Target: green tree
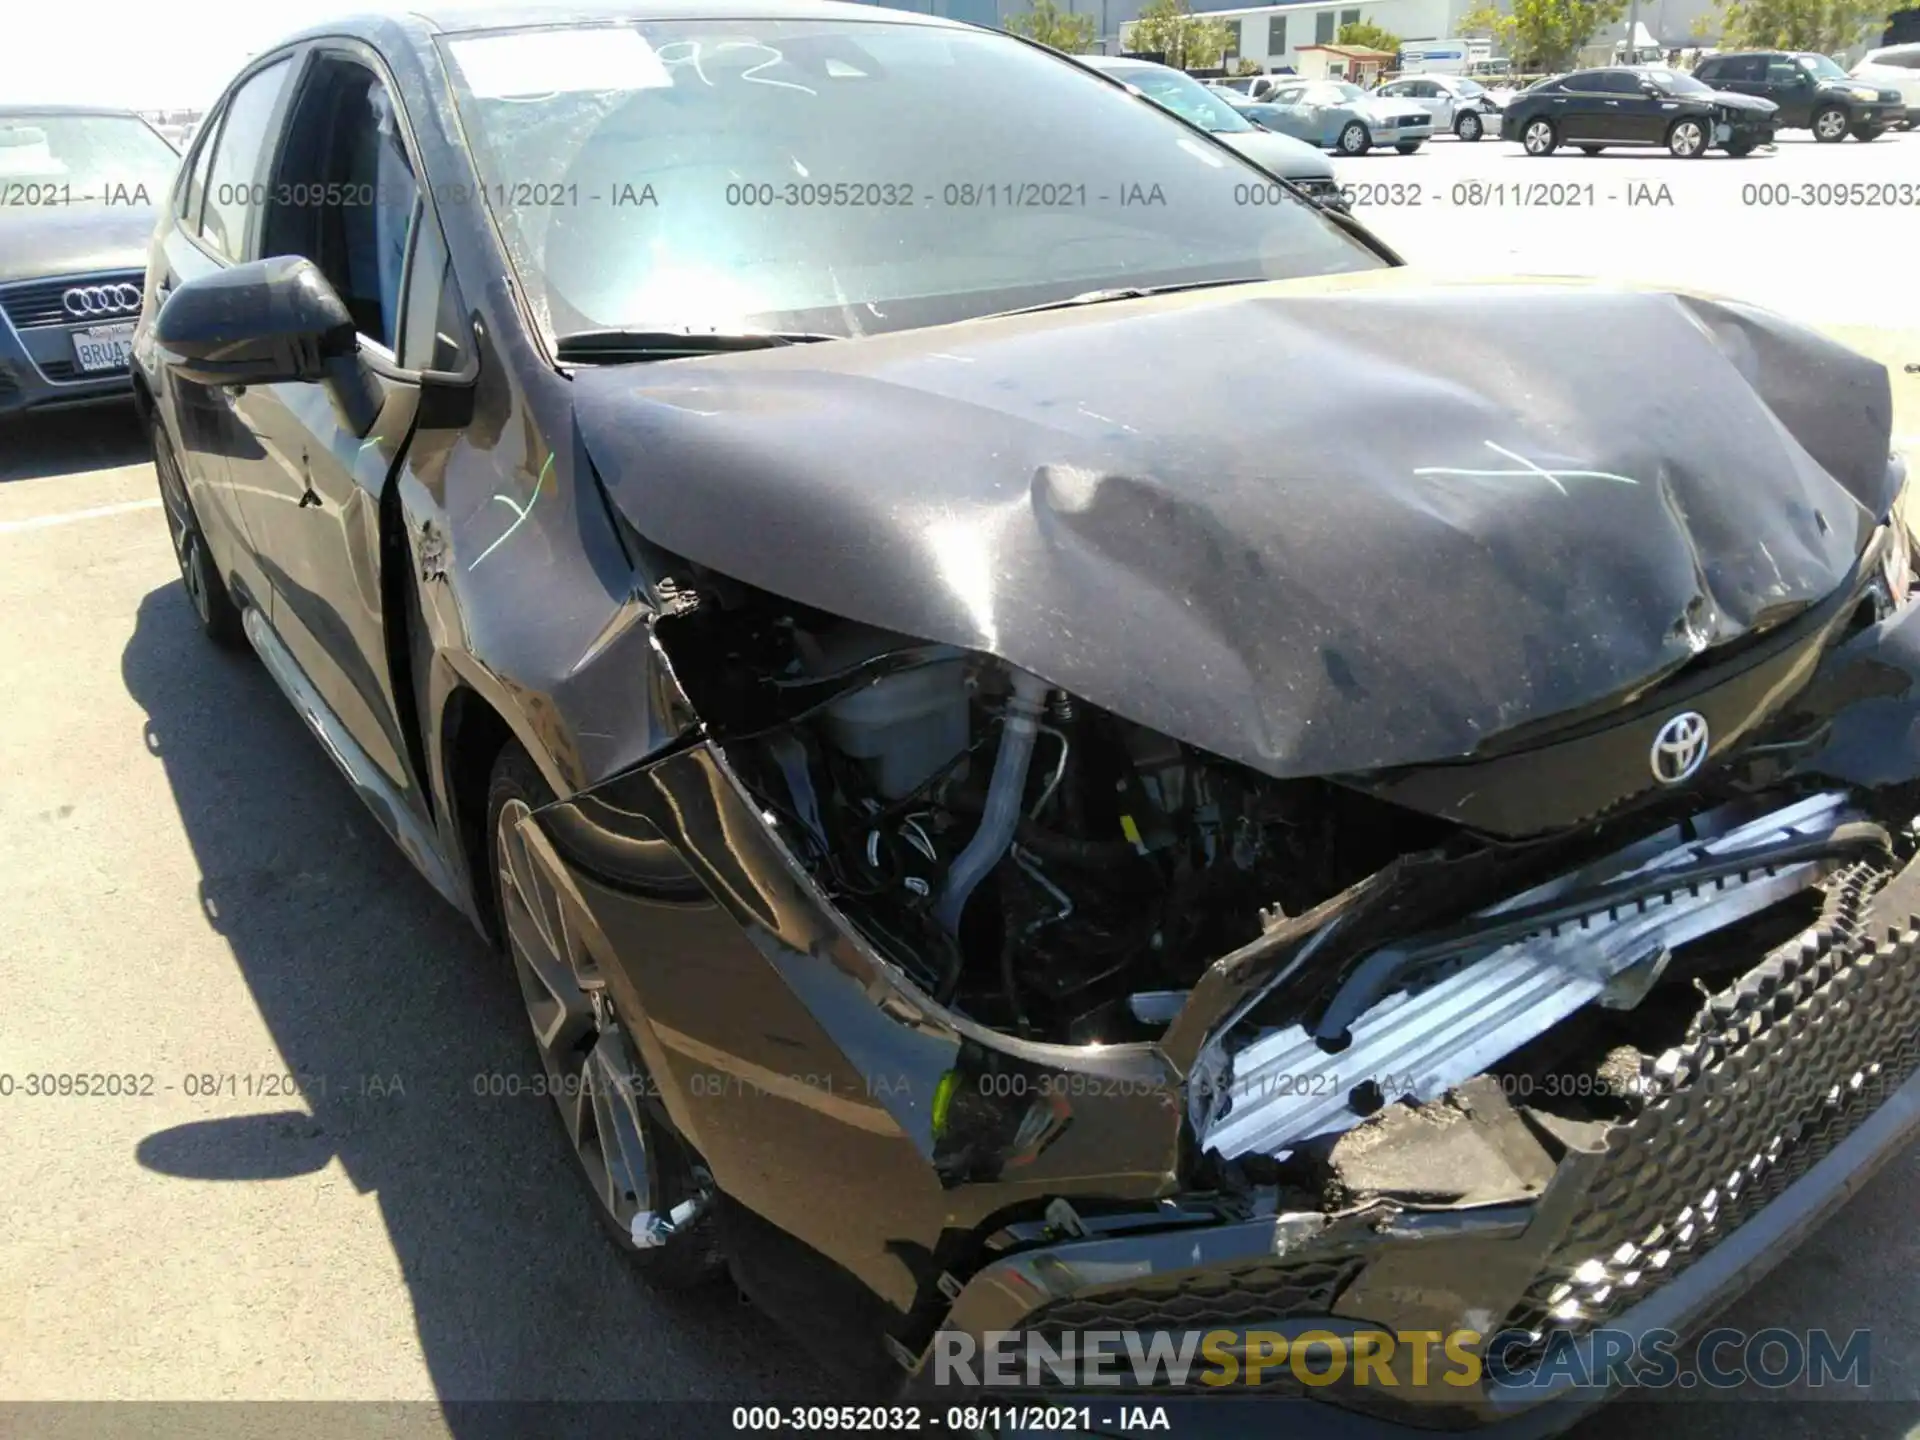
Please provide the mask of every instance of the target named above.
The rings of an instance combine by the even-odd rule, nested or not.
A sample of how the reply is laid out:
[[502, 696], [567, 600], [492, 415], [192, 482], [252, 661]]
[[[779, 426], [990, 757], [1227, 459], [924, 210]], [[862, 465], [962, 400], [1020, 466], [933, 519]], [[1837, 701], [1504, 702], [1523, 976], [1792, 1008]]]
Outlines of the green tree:
[[1193, 14], [1186, 0], [1150, 0], [1131, 27], [1129, 44], [1135, 52], [1164, 54], [1168, 65], [1181, 69], [1211, 67], [1219, 64], [1231, 39], [1228, 22], [1201, 18]]
[[1034, 0], [1032, 9], [1026, 13], [1009, 18], [1005, 27], [1008, 31], [1069, 54], [1082, 53], [1091, 48], [1095, 35], [1096, 24], [1094, 16], [1063, 12], [1054, 0]]
[[1402, 38], [1371, 22], [1351, 22], [1340, 28], [1336, 37], [1336, 43], [1342, 45], [1357, 46], [1394, 53], [1398, 51]]
[[1778, 49], [1827, 53], [1844, 50], [1863, 39], [1870, 29], [1877, 30], [1889, 21], [1889, 0], [1721, 0], [1717, 8], [1722, 24], [1721, 46], [1731, 49]]
[[1234, 72], [1236, 76], [1254, 76], [1263, 73], [1261, 64], [1249, 57], [1241, 57], [1236, 61]]
[[1489, 34], [1512, 58], [1515, 71], [1562, 71], [1572, 66], [1580, 49], [1587, 44], [1598, 30], [1620, 19], [1627, 9], [1627, 0], [1512, 0], [1511, 10], [1503, 13], [1493, 4], [1483, 4], [1463, 16], [1459, 27], [1465, 34]]

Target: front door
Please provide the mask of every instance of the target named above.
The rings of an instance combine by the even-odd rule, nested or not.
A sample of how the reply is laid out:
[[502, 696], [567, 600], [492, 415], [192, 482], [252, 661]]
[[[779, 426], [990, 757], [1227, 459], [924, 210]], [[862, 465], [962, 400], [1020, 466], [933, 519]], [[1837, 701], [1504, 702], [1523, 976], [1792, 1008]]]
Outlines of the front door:
[[[417, 384], [377, 375], [373, 422], [363, 430], [340, 410], [329, 388], [315, 383], [250, 386], [235, 407], [259, 447], [254, 459], [234, 464], [234, 485], [273, 588], [273, 628], [328, 708], [398, 793], [417, 796], [398, 715], [385, 638], [380, 511], [390, 477], [403, 454], [417, 410]], [[266, 193], [272, 200], [261, 221], [260, 255], [300, 255], [316, 263], [356, 320], [362, 352], [397, 370], [404, 264], [421, 198], [390, 93], [369, 62], [356, 52], [325, 49], [316, 53], [300, 84]]]
[[1798, 62], [1787, 56], [1774, 56], [1767, 63], [1765, 84], [1759, 91], [1761, 98], [1771, 99], [1780, 109], [1774, 124], [1788, 128], [1807, 128], [1811, 126], [1813, 102], [1817, 89], [1812, 76]]

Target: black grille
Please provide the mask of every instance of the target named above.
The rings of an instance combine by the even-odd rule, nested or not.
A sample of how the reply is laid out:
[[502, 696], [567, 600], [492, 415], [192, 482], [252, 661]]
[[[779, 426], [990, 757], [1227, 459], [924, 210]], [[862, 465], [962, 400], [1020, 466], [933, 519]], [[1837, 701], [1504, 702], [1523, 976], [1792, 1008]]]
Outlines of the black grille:
[[66, 360], [40, 362], [40, 368], [44, 376], [50, 381], [69, 381], [74, 379], [80, 374], [74, 362]]
[[[1194, 1272], [1159, 1285], [1137, 1285], [1087, 1293], [1041, 1306], [1027, 1317], [1022, 1328], [1058, 1348], [1065, 1334], [1101, 1331], [1188, 1331], [1253, 1327], [1271, 1322], [1328, 1315], [1336, 1299], [1358, 1273], [1363, 1262], [1353, 1256], [1261, 1265], [1238, 1270]], [[1276, 1392], [1302, 1389], [1288, 1367], [1274, 1367], [1263, 1373], [1262, 1390]], [[1038, 1373], [1043, 1382], [1058, 1383], [1044, 1367]], [[1164, 1383], [1150, 1388], [1157, 1394], [1173, 1389]], [[1132, 1387], [1103, 1385], [1103, 1390]], [[1212, 1389], [1189, 1382], [1189, 1388]]]
[[141, 288], [145, 274], [138, 270], [24, 283], [0, 288], [0, 308], [16, 329], [23, 329], [84, 323], [101, 323], [134, 318], [139, 314], [139, 305], [108, 313], [79, 317], [68, 314], [62, 302], [63, 293], [78, 285], [107, 285], [125, 283]]
[[[1666, 1283], [1766, 1206], [1847, 1137], [1920, 1067], [1920, 922], [1879, 902], [1874, 910], [1900, 916], [1896, 935], [1875, 946], [1850, 920], [1873, 877], [1864, 869], [1851, 873], [1838, 889], [1827, 921], [1780, 949], [1711, 1002], [1688, 1041], [1648, 1068], [1660, 1098], [1612, 1132], [1576, 1219], [1504, 1326], [1541, 1335], [1531, 1354], [1513, 1352], [1508, 1363], [1522, 1369], [1544, 1353], [1548, 1329], [1579, 1333], [1604, 1323]], [[1903, 876], [1903, 905], [1914, 905], [1914, 894]]]

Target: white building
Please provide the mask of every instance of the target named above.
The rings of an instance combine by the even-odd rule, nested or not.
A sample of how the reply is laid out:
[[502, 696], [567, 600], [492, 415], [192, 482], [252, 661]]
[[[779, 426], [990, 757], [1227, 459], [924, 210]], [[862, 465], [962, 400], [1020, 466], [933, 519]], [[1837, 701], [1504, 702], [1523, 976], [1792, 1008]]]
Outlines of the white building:
[[[1351, 23], [1372, 23], [1405, 41], [1453, 39], [1459, 19], [1476, 7], [1472, 0], [1353, 0], [1330, 4], [1320, 0], [1306, 0], [1302, 3], [1219, 9], [1194, 5], [1196, 16], [1228, 22], [1231, 35], [1225, 67], [1233, 70], [1236, 59], [1251, 59], [1267, 69], [1300, 68], [1299, 47], [1334, 44], [1340, 29]], [[1130, 48], [1130, 23], [1119, 26], [1121, 48]]]

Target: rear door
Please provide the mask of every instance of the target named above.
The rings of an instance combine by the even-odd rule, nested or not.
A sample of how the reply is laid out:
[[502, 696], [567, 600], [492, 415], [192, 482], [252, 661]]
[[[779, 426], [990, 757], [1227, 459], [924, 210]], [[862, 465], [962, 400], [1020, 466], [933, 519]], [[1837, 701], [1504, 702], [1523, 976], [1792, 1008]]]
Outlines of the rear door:
[[317, 44], [301, 79], [272, 166], [258, 246], [260, 256], [298, 255], [314, 262], [353, 315], [378, 392], [374, 421], [363, 431], [339, 410], [327, 386], [295, 383], [251, 387], [237, 407], [259, 450], [234, 472], [244, 515], [272, 577], [274, 629], [325, 704], [396, 792], [424, 807], [409, 761], [387, 652], [382, 574], [381, 505], [414, 426], [419, 394], [405, 327], [408, 267], [417, 240], [430, 252], [421, 280], [438, 279], [445, 269], [444, 245], [424, 203], [419, 166], [389, 79], [374, 53], [349, 41]]
[[[1547, 110], [1558, 126], [1562, 140], [1572, 143], [1618, 139], [1618, 94], [1604, 94], [1603, 72], [1588, 71], [1568, 76], [1553, 96]], [[1614, 101], [1612, 115], [1608, 114], [1608, 100]]]

